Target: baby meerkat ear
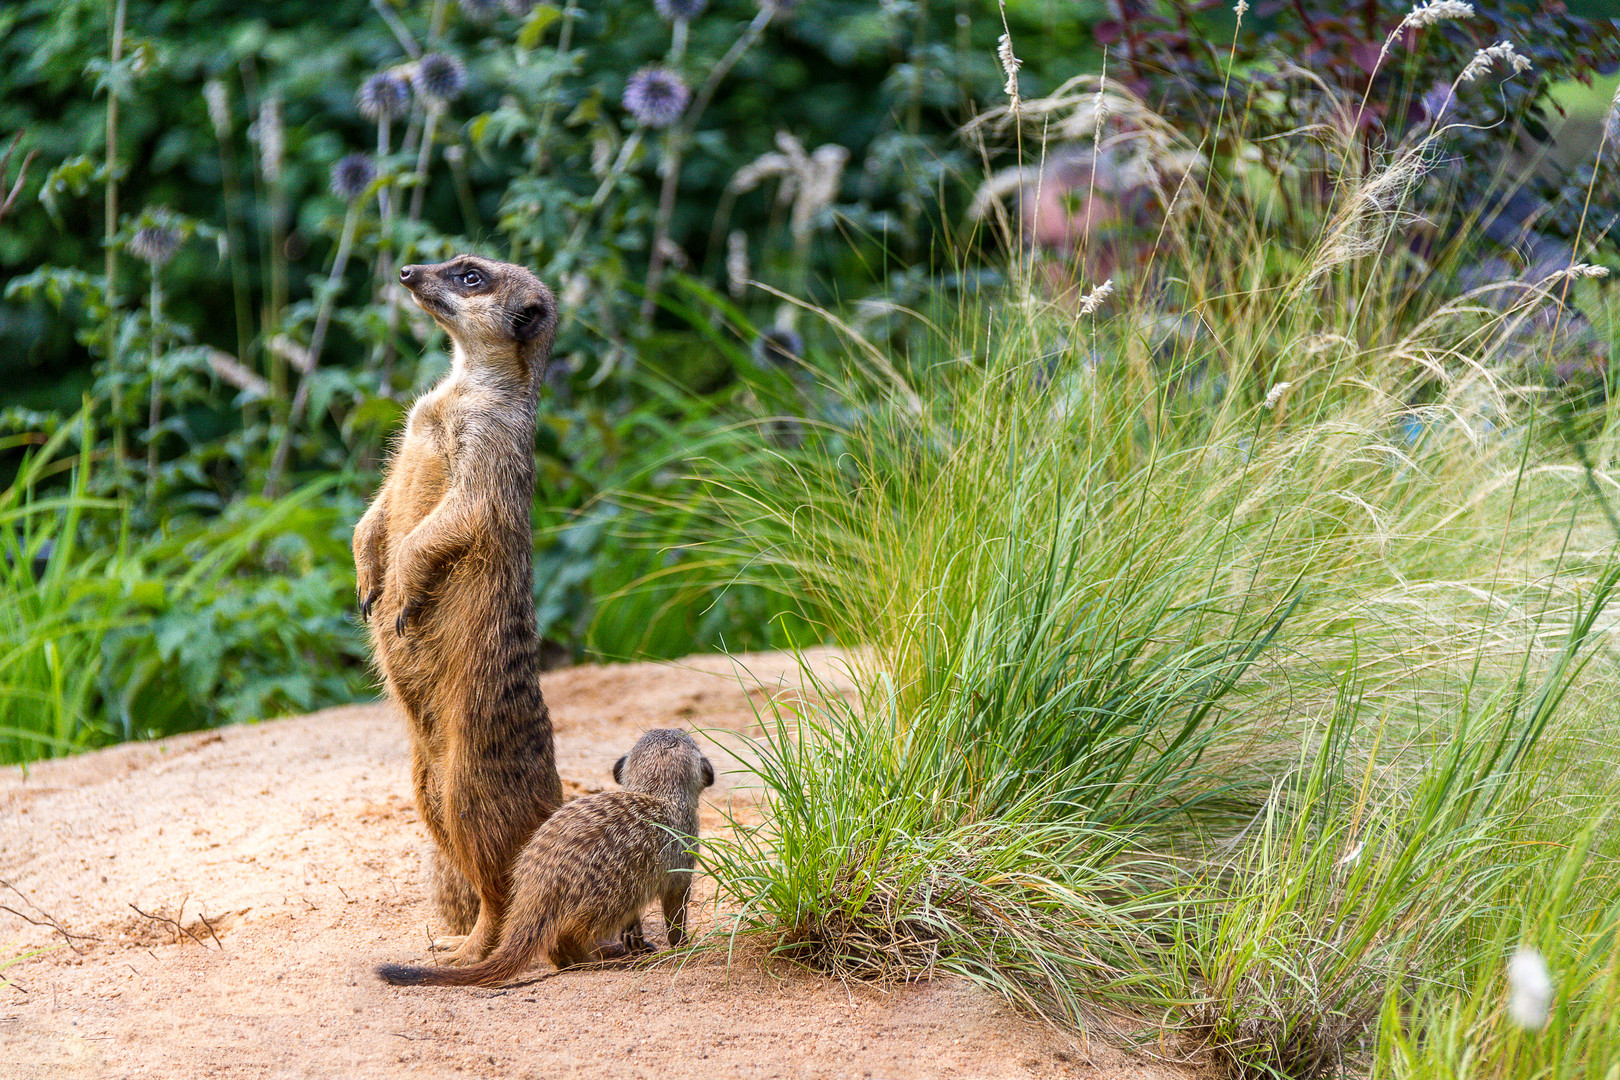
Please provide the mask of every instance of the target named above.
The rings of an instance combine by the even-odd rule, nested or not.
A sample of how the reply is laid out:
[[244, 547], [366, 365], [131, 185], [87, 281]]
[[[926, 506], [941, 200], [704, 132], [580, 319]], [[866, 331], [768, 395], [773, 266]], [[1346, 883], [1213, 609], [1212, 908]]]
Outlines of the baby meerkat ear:
[[522, 341], [531, 340], [541, 332], [547, 315], [547, 306], [544, 300], [538, 299], [521, 304], [508, 311], [512, 335], [515, 340]]
[[711, 764], [706, 757], [701, 757], [704, 787], [712, 786], [715, 779], [714, 772]]
[[622, 755], [615, 763], [613, 770], [614, 782], [622, 784], [622, 771], [629, 755]]

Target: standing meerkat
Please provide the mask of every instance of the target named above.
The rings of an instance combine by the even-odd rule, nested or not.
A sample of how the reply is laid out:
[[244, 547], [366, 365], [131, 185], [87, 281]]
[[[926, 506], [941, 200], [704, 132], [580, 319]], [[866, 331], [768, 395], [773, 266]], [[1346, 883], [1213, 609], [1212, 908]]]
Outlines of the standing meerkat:
[[[464, 254], [443, 264], [403, 266], [399, 278], [421, 308], [447, 331], [453, 346], [452, 372], [416, 402], [378, 493], [356, 528], [353, 543], [361, 617], [369, 622], [374, 655], [389, 694], [405, 717], [411, 738], [413, 783], [418, 808], [435, 843], [435, 892], [441, 911], [467, 938], [449, 959], [456, 964], [481, 960], [495, 944], [508, 902], [513, 862], [525, 843], [562, 802], [551, 721], [539, 685], [540, 662], [532, 577], [533, 449], [539, 388], [557, 325], [556, 301], [535, 275], [517, 266]], [[477, 911], [470, 930], [456, 908], [471, 909], [474, 895]]]
[[641, 913], [654, 898], [660, 898], [672, 948], [684, 941], [686, 910], [698, 843], [698, 798], [714, 779], [712, 766], [685, 731], [663, 729], [648, 731], [614, 766], [614, 776], [624, 789], [577, 798], [563, 805], [534, 835], [517, 858], [511, 902], [499, 945], [484, 962], [465, 967], [378, 966], [377, 974], [396, 985], [494, 985], [514, 979], [543, 953], [559, 970], [595, 959], [615, 958], [642, 944]]

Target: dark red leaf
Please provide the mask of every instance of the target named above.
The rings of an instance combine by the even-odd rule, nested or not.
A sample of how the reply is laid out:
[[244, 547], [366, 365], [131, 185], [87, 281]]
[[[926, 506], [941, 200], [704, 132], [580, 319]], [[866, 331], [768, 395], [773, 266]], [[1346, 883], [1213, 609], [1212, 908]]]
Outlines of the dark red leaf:
[[1360, 42], [1350, 49], [1350, 59], [1364, 72], [1370, 75], [1375, 71], [1378, 66], [1381, 53], [1381, 45], [1373, 42]]

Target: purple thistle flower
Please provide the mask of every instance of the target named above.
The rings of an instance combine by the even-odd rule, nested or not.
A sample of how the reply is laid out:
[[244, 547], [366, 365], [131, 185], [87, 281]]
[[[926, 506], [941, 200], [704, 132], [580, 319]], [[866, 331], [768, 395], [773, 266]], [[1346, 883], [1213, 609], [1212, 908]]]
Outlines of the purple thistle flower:
[[623, 105], [637, 122], [650, 128], [667, 128], [679, 120], [690, 102], [691, 92], [677, 74], [658, 66], [648, 66], [629, 77], [622, 99]]
[[377, 169], [371, 158], [364, 154], [355, 153], [346, 156], [338, 161], [331, 170], [330, 182], [333, 195], [350, 202], [360, 197], [377, 176]]
[[680, 19], [689, 21], [701, 15], [708, 5], [708, 0], [653, 0], [653, 5], [658, 14], [666, 20], [672, 22]]
[[410, 88], [408, 81], [390, 71], [382, 71], [369, 76], [361, 86], [357, 96], [358, 106], [363, 115], [374, 120], [388, 120], [404, 115], [409, 106]]
[[170, 260], [177, 251], [180, 244], [180, 235], [175, 229], [164, 226], [146, 226], [136, 231], [129, 245], [131, 252], [155, 268], [162, 266]]
[[449, 101], [460, 95], [466, 87], [467, 77], [465, 69], [459, 60], [448, 54], [435, 52], [426, 54], [417, 62], [413, 76], [413, 83], [419, 93], [440, 101]]

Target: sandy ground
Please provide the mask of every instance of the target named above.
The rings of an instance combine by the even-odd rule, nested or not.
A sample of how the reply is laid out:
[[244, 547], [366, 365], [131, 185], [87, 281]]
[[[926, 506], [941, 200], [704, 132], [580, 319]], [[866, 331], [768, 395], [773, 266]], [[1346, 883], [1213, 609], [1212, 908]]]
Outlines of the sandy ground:
[[[954, 980], [881, 989], [839, 983], [764, 960], [750, 948], [647, 969], [572, 972], [497, 991], [388, 987], [370, 973], [380, 960], [423, 962], [435, 927], [422, 883], [426, 838], [410, 799], [404, 731], [385, 705], [367, 705], [107, 750], [23, 769], [0, 769], [0, 909], [0, 1078], [373, 1077], [469, 1075], [511, 1077], [1107, 1077], [1167, 1080], [1191, 1074], [1092, 1041], [1076, 1042], [1028, 1021], [992, 996]], [[677, 665], [591, 666], [550, 673], [543, 685], [556, 722], [559, 770], [571, 795], [611, 786], [611, 763], [649, 726], [750, 730], [759, 703], [798, 684], [796, 665], [781, 655], [694, 658]], [[701, 824], [707, 836], [722, 827], [721, 806], [748, 813], [749, 796], [731, 753], [739, 742], [702, 740], [720, 774]], [[837, 657], [822, 653], [817, 666], [835, 671]]]

